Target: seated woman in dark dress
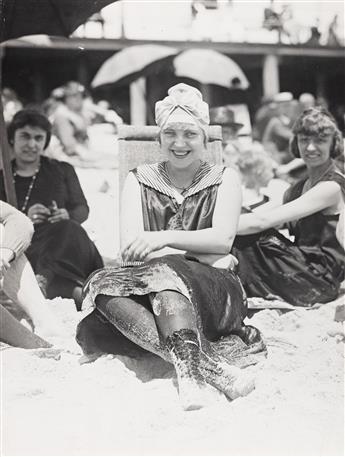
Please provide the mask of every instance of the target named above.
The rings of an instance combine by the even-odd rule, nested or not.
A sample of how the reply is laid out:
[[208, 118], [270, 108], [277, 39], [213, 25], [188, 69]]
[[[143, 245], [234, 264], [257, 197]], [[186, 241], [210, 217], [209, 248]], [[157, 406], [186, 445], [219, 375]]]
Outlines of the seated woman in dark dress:
[[[343, 153], [343, 139], [334, 119], [324, 108], [310, 108], [302, 113], [295, 123], [293, 130], [294, 136], [290, 147], [294, 155], [303, 159], [307, 168], [308, 178], [298, 182], [286, 191], [284, 197], [284, 204], [276, 208], [240, 215], [238, 233], [234, 245], [233, 252], [239, 260], [238, 272], [248, 296], [258, 296], [266, 298], [279, 297], [293, 305], [308, 307], [318, 302], [323, 303], [335, 299], [338, 295], [341, 282], [344, 278], [344, 267], [345, 253], [336, 235], [336, 231], [339, 215], [343, 208], [343, 198], [345, 194], [345, 177], [335, 164], [334, 159]], [[273, 228], [287, 224], [290, 234], [295, 237], [293, 243]]]
[[[48, 146], [51, 133], [51, 125], [45, 116], [34, 110], [22, 110], [15, 115], [8, 128], [9, 141], [13, 148], [14, 158], [12, 165], [13, 175], [18, 202], [18, 208], [30, 218], [35, 228], [31, 244], [27, 250], [26, 254], [33, 268], [42, 291], [50, 298], [57, 296], [72, 298], [76, 301], [76, 305], [80, 307], [81, 288], [88, 275], [103, 265], [102, 259], [96, 247], [80, 224], [87, 219], [89, 210], [87, 203], [74, 168], [69, 164], [40, 156], [44, 149]], [[0, 199], [5, 199], [4, 182], [0, 179]]]
[[[209, 117], [208, 106], [197, 89], [180, 83], [169, 90], [169, 96], [156, 104], [156, 121], [160, 129], [160, 145], [168, 160], [164, 162], [141, 166], [129, 173], [122, 194], [121, 233], [122, 258], [126, 265], [119, 268], [106, 268], [95, 273], [85, 286], [85, 299], [95, 304], [96, 309], [80, 323], [77, 333], [77, 340], [87, 355], [106, 350], [111, 339], [116, 342], [113, 353], [120, 353], [127, 340], [173, 363], [177, 373], [180, 400], [184, 409], [195, 409], [203, 406], [213, 394], [219, 394], [215, 387], [231, 398], [247, 394], [253, 387], [252, 382], [243, 382], [243, 372], [233, 365], [244, 366], [257, 361], [254, 352], [264, 353], [265, 348], [258, 330], [243, 323], [247, 309], [246, 297], [238, 277], [231, 269], [233, 259], [229, 253], [235, 235], [241, 207], [241, 189], [237, 172], [222, 166], [211, 165], [203, 161]], [[101, 320], [113, 328], [110, 332]], [[109, 340], [104, 342], [105, 333]]]

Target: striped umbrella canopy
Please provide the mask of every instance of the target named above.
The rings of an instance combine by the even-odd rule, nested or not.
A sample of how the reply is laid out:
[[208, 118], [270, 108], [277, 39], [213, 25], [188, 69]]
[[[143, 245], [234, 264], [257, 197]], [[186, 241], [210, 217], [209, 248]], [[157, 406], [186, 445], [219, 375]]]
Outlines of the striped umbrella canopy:
[[152, 44], [142, 45], [134, 45], [123, 49], [115, 54], [105, 61], [99, 69], [91, 83], [91, 87], [94, 88], [109, 84], [119, 84], [123, 82], [127, 83], [133, 81], [144, 74], [150, 73], [150, 67], [156, 64], [169, 57], [174, 56], [178, 53], [178, 50], [172, 47], [161, 45]]
[[172, 47], [160, 45], [134, 45], [126, 48], [118, 52], [105, 61], [96, 74], [90, 86], [96, 88], [105, 85], [127, 83], [133, 81], [142, 76], [151, 74], [164, 65], [165, 61], [170, 66], [176, 76], [192, 79], [203, 84], [213, 84], [228, 88], [245, 89], [249, 88], [249, 82], [243, 71], [236, 62], [229, 57], [219, 52], [212, 50], [194, 48], [182, 51]]

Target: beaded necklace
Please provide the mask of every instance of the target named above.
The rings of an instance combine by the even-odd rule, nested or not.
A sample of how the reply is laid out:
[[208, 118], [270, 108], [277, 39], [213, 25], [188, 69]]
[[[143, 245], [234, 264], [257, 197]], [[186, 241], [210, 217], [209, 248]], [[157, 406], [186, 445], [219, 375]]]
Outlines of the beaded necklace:
[[[28, 204], [34, 185], [35, 182], [40, 168], [38, 167], [35, 171], [34, 175], [31, 177], [31, 181], [28, 187], [28, 188], [27, 192], [25, 196], [24, 202], [20, 210], [23, 212], [25, 212], [27, 208]], [[15, 179], [17, 176], [17, 172], [18, 171], [14, 170], [13, 175], [13, 180], [15, 184]]]

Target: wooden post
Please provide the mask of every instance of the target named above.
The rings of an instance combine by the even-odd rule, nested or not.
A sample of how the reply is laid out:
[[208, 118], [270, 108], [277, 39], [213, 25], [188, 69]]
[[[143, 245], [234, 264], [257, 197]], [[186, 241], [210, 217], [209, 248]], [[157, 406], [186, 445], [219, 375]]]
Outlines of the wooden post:
[[7, 202], [13, 206], [17, 208], [17, 200], [13, 180], [11, 164], [10, 153], [10, 149], [7, 138], [7, 133], [4, 118], [2, 101], [0, 96], [0, 167], [3, 173], [6, 197]]
[[146, 125], [146, 78], [142, 77], [135, 81], [130, 84], [130, 119], [132, 125]]
[[271, 54], [264, 56], [263, 69], [263, 92], [264, 96], [271, 96], [276, 94], [280, 92], [279, 73], [279, 63], [278, 56]]
[[[0, 168], [3, 173], [4, 182], [6, 197], [7, 202], [13, 206], [17, 208], [17, 201], [13, 179], [11, 165], [10, 147], [8, 143], [7, 134], [3, 111], [2, 97], [0, 95]], [[0, 88], [2, 91], [2, 61], [4, 50], [4, 48], [0, 46]]]
[[77, 65], [78, 65], [77, 69], [77, 73], [78, 81], [79, 82], [86, 87], [88, 87], [90, 83], [89, 74], [86, 60], [85, 59], [85, 55], [86, 54], [82, 53], [78, 60]]
[[326, 98], [326, 90], [325, 77], [324, 73], [317, 73], [316, 76], [316, 96], [318, 99], [322, 99]]

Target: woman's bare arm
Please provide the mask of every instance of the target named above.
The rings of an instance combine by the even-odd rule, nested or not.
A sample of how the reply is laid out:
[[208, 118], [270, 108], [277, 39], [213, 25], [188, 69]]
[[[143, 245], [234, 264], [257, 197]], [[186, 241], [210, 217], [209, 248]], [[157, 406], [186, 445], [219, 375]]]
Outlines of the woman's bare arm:
[[318, 184], [296, 199], [278, 207], [264, 212], [245, 214], [240, 216], [238, 234], [242, 235], [260, 232], [272, 227], [276, 227], [288, 222], [303, 218], [315, 213], [332, 207], [338, 204], [341, 198], [341, 192], [340, 187], [336, 182], [326, 181]]

